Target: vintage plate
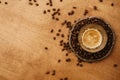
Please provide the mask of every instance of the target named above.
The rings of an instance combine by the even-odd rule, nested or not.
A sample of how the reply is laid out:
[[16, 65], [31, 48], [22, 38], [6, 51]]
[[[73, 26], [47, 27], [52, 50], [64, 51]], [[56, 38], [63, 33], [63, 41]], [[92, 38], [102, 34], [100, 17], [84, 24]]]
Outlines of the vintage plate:
[[109, 25], [102, 20], [102, 19], [95, 17], [89, 17], [91, 18], [87, 18], [82, 20], [78, 20], [78, 22], [74, 25], [72, 31], [71, 29], [69, 40], [69, 44], [71, 48], [77, 56], [80, 59], [84, 61], [91, 62], [101, 60], [109, 55], [111, 50], [113, 47], [115, 39], [114, 33], [113, 32]]

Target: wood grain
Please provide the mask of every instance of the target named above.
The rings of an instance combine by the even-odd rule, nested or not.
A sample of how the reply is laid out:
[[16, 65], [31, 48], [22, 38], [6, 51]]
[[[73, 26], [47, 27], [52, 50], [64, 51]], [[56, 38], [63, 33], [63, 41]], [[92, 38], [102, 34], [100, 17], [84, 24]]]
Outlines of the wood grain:
[[[53, 6], [51, 7], [46, 5], [46, 3], [50, 1], [48, 0], [37, 0], [37, 3], [39, 3], [39, 6], [33, 5], [29, 5], [29, 0], [5, 0], [9, 3], [8, 4], [4, 4], [4, 0], [1, 0], [0, 9], [0, 80], [60, 80], [60, 78], [63, 78], [68, 77], [68, 80], [119, 80], [120, 78], [120, 45], [119, 46], [120, 38], [120, 23], [119, 25], [120, 17], [120, 9], [119, 11], [120, 5], [119, 0], [103, 0], [103, 2], [99, 2], [99, 0], [73, 0], [69, 1], [67, 0], [63, 0], [63, 3], [58, 0], [53, 0]], [[66, 51], [61, 51], [62, 47], [59, 45], [59, 41], [63, 39], [65, 41], [67, 41], [67, 35], [69, 34], [68, 30], [69, 31], [66, 27], [61, 25], [61, 24], [64, 20], [68, 20], [72, 22], [75, 20], [84, 18], [91, 16], [95, 16], [103, 18], [104, 20], [110, 24], [112, 28], [115, 33], [116, 37], [115, 45], [109, 57], [99, 62], [90, 64], [85, 62], [82, 63], [84, 67], [80, 67], [76, 66], [77, 60], [76, 56], [72, 53], [65, 57]], [[52, 9], [53, 8], [60, 8], [61, 15], [59, 17], [60, 21], [52, 20], [51, 13], [43, 14], [43, 11], [48, 9]], [[62, 33], [66, 36], [64, 38], [58, 37], [56, 37], [56, 40], [53, 40], [53, 37], [55, 37], [58, 30], [58, 29], [62, 29]], [[73, 6], [77, 7], [73, 16], [69, 16], [67, 15], [70, 10], [71, 10]], [[85, 8], [89, 11], [87, 15], [85, 16], [83, 15]], [[56, 73], [55, 76], [51, 75], [53, 70], [55, 69]], [[64, 61], [68, 58], [71, 58], [71, 62], [68, 62]], [[93, 9], [93, 6], [97, 6], [98, 10], [97, 11]], [[55, 29], [53, 33], [49, 33], [51, 29]], [[118, 67], [113, 67], [114, 64], [118, 64]], [[45, 75], [48, 70], [51, 74]], [[56, 62], [60, 59], [62, 59], [60, 63]], [[112, 1], [114, 4], [113, 8], [111, 5]], [[48, 47], [48, 50], [45, 50], [45, 47]]]

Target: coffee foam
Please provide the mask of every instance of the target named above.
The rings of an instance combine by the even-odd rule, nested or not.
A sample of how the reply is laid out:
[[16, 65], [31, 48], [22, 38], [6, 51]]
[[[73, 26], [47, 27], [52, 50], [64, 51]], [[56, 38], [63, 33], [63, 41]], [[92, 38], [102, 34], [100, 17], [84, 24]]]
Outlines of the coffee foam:
[[90, 49], [94, 49], [100, 46], [102, 42], [102, 36], [99, 30], [92, 28], [87, 28], [89, 29], [85, 30], [82, 36], [82, 42], [85, 47]]

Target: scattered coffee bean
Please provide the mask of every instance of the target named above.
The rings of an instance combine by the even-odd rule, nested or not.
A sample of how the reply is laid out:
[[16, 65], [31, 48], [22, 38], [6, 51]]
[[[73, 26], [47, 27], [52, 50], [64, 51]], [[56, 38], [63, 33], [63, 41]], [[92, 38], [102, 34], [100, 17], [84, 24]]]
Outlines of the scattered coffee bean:
[[61, 34], [62, 39], [64, 36], [64, 34]]
[[49, 3], [46, 3], [46, 5], [49, 5]]
[[66, 53], [66, 56], [68, 56], [68, 53]]
[[47, 73], [46, 71], [46, 74], [50, 74], [49, 70]]
[[60, 43], [63, 43], [63, 40], [61, 40]]
[[64, 80], [68, 80], [67, 76], [66, 78], [65, 76]]
[[32, 1], [36, 2], [38, 1], [34, 0]]
[[46, 14], [46, 10], [45, 11], [44, 9], [43, 14]]
[[5, 2], [6, 6], [8, 3], [9, 2]]
[[61, 32], [61, 29], [59, 29], [58, 32]]
[[88, 14], [88, 10], [85, 10], [84, 12], [84, 16], [86, 16]]
[[97, 6], [92, 7], [95, 9], [93, 10], [97, 10]]
[[52, 75], [54, 76], [56, 73], [55, 69], [54, 71], [53, 69]]
[[45, 47], [45, 50], [48, 50], [48, 47]]
[[111, 6], [114, 6], [114, 3], [111, 3]]
[[59, 21], [59, 18], [56, 18], [56, 21]]
[[59, 36], [61, 34], [57, 33], [56, 36]]
[[33, 5], [33, 3], [29, 2], [29, 5]]
[[63, 78], [60, 78], [60, 80], [63, 80]]
[[80, 67], [83, 67], [83, 64], [79, 64]]
[[59, 59], [58, 62], [59, 63], [62, 61]]
[[113, 67], [118, 67], [118, 65], [116, 64], [114, 64]]
[[66, 62], [71, 62], [71, 60], [72, 59], [68, 58], [67, 57]]
[[52, 28], [50, 32], [53, 33], [54, 31]]
[[56, 9], [54, 8], [51, 10], [56, 11]]
[[50, 12], [50, 9], [48, 9], [47, 12]]
[[74, 9], [78, 8], [74, 6], [73, 9]]
[[53, 37], [53, 40], [56, 40], [56, 37]]
[[103, 0], [99, 0], [99, 2], [103, 2]]
[[39, 4], [37, 3], [34, 5], [39, 6]]
[[60, 0], [61, 3], [63, 0]]
[[50, 6], [53, 6], [52, 0], [49, 0]]

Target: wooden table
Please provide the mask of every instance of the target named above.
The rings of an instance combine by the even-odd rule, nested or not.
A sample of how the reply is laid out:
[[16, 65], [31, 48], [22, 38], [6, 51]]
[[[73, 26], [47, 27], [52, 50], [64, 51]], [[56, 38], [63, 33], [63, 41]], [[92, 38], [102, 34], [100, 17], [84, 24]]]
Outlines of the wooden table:
[[[52, 4], [47, 0], [37, 0], [37, 2], [26, 0], [5, 0], [1, 0], [0, 7], [0, 80], [61, 80], [96, 80], [119, 80], [120, 78], [120, 23], [120, 1], [118, 0], [103, 0], [103, 3], [98, 0], [63, 0], [61, 3], [60, 0], [52, 0]], [[91, 16], [96, 16], [101, 18], [111, 25], [112, 28], [116, 35], [115, 45], [112, 51], [110, 56], [103, 60], [99, 62], [93, 63], [92, 64], [84, 62], [80, 63], [80, 66], [75, 65], [78, 63], [77, 58], [73, 53], [69, 53], [67, 54], [66, 55], [67, 51], [63, 51], [63, 46], [61, 45], [60, 47], [60, 41], [63, 40], [64, 42], [68, 42], [67, 37], [69, 33], [69, 28], [65, 27], [67, 26], [62, 24], [65, 20], [69, 21], [73, 24], [74, 24], [74, 20], [85, 18]], [[55, 8], [57, 11], [58, 9], [58, 13], [54, 13]], [[69, 12], [73, 12], [72, 16], [71, 14], [70, 16]], [[53, 32], [50, 31], [53, 29]]]

